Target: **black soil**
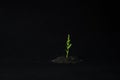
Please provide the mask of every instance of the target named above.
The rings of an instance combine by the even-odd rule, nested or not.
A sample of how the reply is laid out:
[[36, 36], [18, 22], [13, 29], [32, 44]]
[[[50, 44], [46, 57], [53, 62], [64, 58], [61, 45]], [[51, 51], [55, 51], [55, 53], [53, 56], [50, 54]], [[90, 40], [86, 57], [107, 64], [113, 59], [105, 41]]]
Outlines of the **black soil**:
[[58, 63], [59, 65], [59, 63], [68, 64], [74, 64], [78, 63], [83, 62], [83, 59], [79, 59], [78, 57], [74, 56], [69, 56], [67, 60], [67, 58], [64, 57], [66, 56], [59, 56], [61, 57], [57, 57], [51, 61], [54, 63]]

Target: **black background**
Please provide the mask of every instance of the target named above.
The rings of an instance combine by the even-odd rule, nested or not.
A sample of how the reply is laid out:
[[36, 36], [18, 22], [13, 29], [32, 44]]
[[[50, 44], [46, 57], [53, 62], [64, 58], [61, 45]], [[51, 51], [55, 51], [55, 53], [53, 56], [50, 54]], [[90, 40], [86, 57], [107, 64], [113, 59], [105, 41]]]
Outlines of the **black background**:
[[81, 56], [81, 57], [90, 61], [98, 63], [113, 64], [118, 64], [119, 60], [118, 54], [119, 34], [118, 30], [113, 27], [114, 14], [112, 14], [113, 7], [111, 5], [101, 1], [97, 1], [79, 2], [64, 2], [60, 1], [62, 2], [39, 2], [39, 4], [35, 3], [29, 4], [1, 4], [0, 11], [0, 29], [1, 51], [0, 55], [1, 63], [7, 64], [28, 63], [37, 63], [37, 61], [40, 65], [41, 63], [46, 64], [52, 59], [58, 56], [65, 55], [65, 44], [67, 37], [68, 32], [71, 36], [71, 43], [73, 44], [70, 50], [70, 55]]

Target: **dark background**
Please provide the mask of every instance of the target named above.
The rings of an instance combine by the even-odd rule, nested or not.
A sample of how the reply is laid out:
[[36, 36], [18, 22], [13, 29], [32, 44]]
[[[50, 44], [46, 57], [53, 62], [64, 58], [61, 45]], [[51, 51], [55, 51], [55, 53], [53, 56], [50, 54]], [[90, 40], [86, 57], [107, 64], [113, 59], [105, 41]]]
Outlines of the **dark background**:
[[87, 61], [96, 62], [93, 64], [99, 64], [99, 63], [112, 65], [113, 64], [118, 64], [119, 60], [118, 54], [119, 34], [118, 30], [113, 27], [114, 14], [111, 13], [112, 10], [114, 10], [112, 6], [111, 5], [101, 1], [96, 1], [82, 2], [78, 3], [77, 1], [75, 2], [64, 2], [60, 1], [62, 2], [40, 2], [39, 4], [35, 3], [29, 4], [1, 4], [0, 11], [0, 34], [1, 46], [0, 51], [1, 49], [0, 56], [0, 62], [4, 64], [25, 64], [32, 63], [41, 64], [39, 65], [47, 64], [54, 58], [58, 56], [65, 55], [65, 43], [67, 38], [67, 34], [70, 33], [71, 37], [72, 46], [70, 50], [70, 55], [72, 55], [79, 56]]

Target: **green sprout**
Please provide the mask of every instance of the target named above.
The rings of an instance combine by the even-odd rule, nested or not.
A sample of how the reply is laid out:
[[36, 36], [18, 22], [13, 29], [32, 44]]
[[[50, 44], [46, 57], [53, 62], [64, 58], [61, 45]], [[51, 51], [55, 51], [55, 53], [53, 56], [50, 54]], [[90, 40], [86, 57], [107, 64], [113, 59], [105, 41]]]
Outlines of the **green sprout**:
[[69, 50], [72, 45], [70, 42], [71, 40], [70, 39], [70, 35], [69, 33], [67, 38], [66, 45], [66, 51], [65, 49], [66, 53], [66, 59], [68, 59], [69, 54]]

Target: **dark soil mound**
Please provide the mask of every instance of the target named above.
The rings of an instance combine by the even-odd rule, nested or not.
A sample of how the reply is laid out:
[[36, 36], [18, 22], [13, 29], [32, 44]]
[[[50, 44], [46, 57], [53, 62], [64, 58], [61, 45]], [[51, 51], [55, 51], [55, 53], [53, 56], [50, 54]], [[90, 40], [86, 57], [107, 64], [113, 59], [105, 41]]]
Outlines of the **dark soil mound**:
[[52, 62], [57, 63], [66, 63], [71, 64], [69, 63], [73, 64], [82, 62], [83, 60], [78, 58], [78, 57], [73, 56], [69, 56], [68, 60], [67, 58], [66, 60], [65, 56], [61, 56], [59, 57], [58, 57], [52, 60]]

